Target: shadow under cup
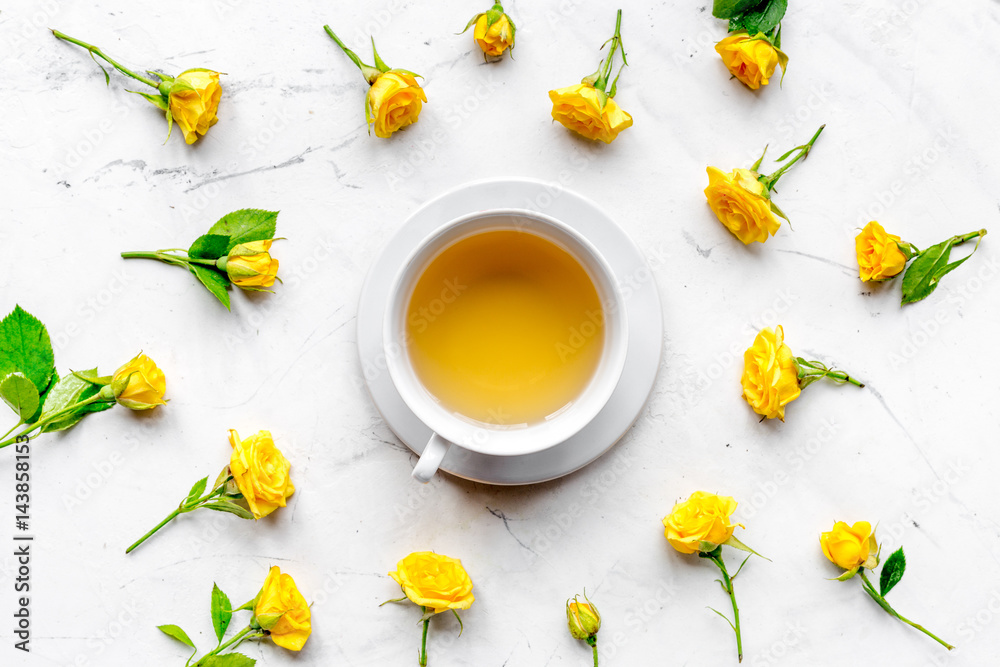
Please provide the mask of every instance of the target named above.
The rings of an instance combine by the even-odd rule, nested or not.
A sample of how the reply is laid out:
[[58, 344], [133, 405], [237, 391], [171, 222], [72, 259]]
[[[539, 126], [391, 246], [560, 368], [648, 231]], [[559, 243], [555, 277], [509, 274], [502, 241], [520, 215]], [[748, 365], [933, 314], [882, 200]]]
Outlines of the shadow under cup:
[[[512, 209], [475, 213], [449, 222], [421, 241], [397, 275], [385, 315], [383, 339], [389, 373], [404, 402], [435, 434], [421, 458], [425, 474], [413, 474], [426, 482], [452, 444], [487, 455], [512, 456], [537, 452], [567, 440], [595, 418], [613, 394], [623, 370], [627, 346], [627, 324], [621, 294], [608, 264], [594, 246], [564, 223], [535, 212]], [[508, 391], [517, 407], [512, 411], [491, 403], [496, 392]], [[475, 404], [482, 393], [484, 405]], [[563, 367], [552, 359], [565, 360]]]

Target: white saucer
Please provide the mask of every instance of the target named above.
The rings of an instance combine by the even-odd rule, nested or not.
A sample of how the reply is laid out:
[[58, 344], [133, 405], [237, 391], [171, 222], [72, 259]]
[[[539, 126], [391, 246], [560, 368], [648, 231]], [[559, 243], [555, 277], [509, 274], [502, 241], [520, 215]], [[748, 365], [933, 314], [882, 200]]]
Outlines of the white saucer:
[[441, 195], [414, 212], [376, 258], [363, 285], [357, 316], [359, 353], [366, 382], [374, 404], [393, 433], [418, 455], [432, 435], [431, 430], [416, 418], [399, 396], [386, 369], [383, 348], [383, 319], [393, 278], [413, 248], [435, 229], [453, 219], [477, 211], [512, 207], [535, 211], [554, 217], [578, 231], [600, 250], [622, 288], [628, 320], [628, 352], [621, 378], [609, 401], [594, 420], [567, 441], [538, 453], [507, 457], [485, 455], [452, 446], [439, 470], [470, 480], [499, 485], [531, 484], [551, 480], [571, 473], [605, 454], [628, 430], [640, 414], [650, 394], [661, 359], [663, 326], [661, 307], [653, 276], [640, 250], [611, 217], [588, 200], [557, 185], [524, 179], [473, 182]]

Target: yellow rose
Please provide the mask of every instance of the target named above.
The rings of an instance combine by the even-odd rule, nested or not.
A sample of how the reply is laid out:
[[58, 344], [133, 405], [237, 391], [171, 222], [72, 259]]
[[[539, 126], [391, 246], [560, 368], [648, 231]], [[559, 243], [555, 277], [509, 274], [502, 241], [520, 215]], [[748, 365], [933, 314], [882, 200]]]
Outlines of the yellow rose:
[[860, 279], [865, 282], [887, 280], [899, 274], [905, 268], [907, 257], [900, 249], [898, 243], [902, 240], [899, 236], [887, 234], [884, 228], [876, 221], [870, 221], [856, 237], [856, 251], [860, 274]]
[[613, 99], [590, 85], [583, 83], [548, 92], [549, 96], [553, 104], [552, 117], [568, 128], [591, 140], [599, 140], [609, 145], [622, 130], [632, 126], [632, 117], [619, 107]]
[[780, 224], [772, 210], [768, 194], [763, 184], [758, 180], [756, 172], [745, 169], [735, 169], [729, 175], [714, 167], [708, 167], [709, 185], [704, 191], [710, 207], [720, 222], [745, 244], [756, 242], [763, 243], [780, 228]]
[[231, 281], [240, 288], [249, 289], [264, 287], [271, 287], [274, 283], [277, 273], [279, 264], [278, 260], [272, 258], [268, 252], [274, 240], [253, 241], [237, 245], [231, 250], [220, 268], [224, 268]]
[[311, 634], [311, 614], [308, 604], [298, 590], [292, 577], [287, 574], [281, 574], [279, 567], [272, 565], [254, 605], [254, 618], [274, 643], [289, 650], [300, 651]]
[[475, 599], [472, 591], [473, 585], [460, 560], [429, 552], [414, 552], [398, 562], [396, 571], [388, 573], [401, 587], [406, 597], [414, 603], [436, 613], [449, 610], [469, 609]]
[[738, 505], [732, 497], [723, 496], [697, 491], [692, 494], [688, 500], [676, 504], [669, 515], [663, 519], [666, 540], [678, 551], [685, 554], [699, 552], [710, 552], [730, 538], [737, 524], [732, 524], [729, 519]]
[[377, 137], [388, 138], [396, 131], [417, 121], [422, 107], [422, 103], [427, 101], [424, 91], [417, 83], [412, 73], [398, 70], [390, 70], [379, 75], [369, 89], [366, 105], [366, 117], [369, 124], [374, 124], [374, 130]]
[[488, 25], [489, 17], [484, 13], [477, 19], [474, 31], [474, 39], [485, 54], [491, 56], [501, 56], [506, 49], [514, 46], [515, 34], [515, 28], [505, 13], [490, 25]]
[[820, 541], [823, 552], [828, 559], [843, 569], [853, 573], [862, 567], [873, 569], [878, 565], [877, 554], [878, 548], [870, 523], [861, 521], [850, 526], [844, 522], [836, 522], [831, 531], [822, 533], [820, 537]]
[[576, 595], [572, 601], [567, 601], [566, 610], [569, 631], [575, 639], [586, 640], [597, 634], [601, 625], [601, 617], [595, 606], [588, 601], [580, 604]]
[[783, 328], [778, 326], [773, 330], [769, 327], [760, 331], [753, 344], [744, 354], [744, 371], [742, 377], [743, 396], [756, 413], [769, 419], [777, 417], [784, 421], [784, 409], [787, 404], [799, 397], [801, 391], [798, 379], [798, 366], [791, 350], [783, 341]]
[[750, 88], [756, 90], [762, 85], [767, 85], [779, 62], [784, 70], [787, 64], [787, 57], [760, 33], [752, 39], [746, 31], [739, 31], [728, 36], [718, 43], [715, 48], [720, 55], [727, 69], [739, 80]]
[[216, 115], [222, 92], [218, 72], [201, 69], [192, 69], [181, 73], [169, 85], [169, 94], [168, 98], [169, 112], [182, 131], [187, 144], [192, 144], [198, 139], [199, 135], [203, 136], [218, 120]]
[[229, 439], [233, 449], [230, 461], [230, 471], [240, 492], [247, 501], [249, 508], [255, 519], [266, 516], [278, 508], [286, 506], [286, 499], [294, 493], [295, 489], [289, 477], [290, 464], [275, 446], [270, 431], [261, 431], [241, 442], [236, 430], [229, 430]]
[[118, 369], [113, 376], [111, 386], [115, 399], [118, 403], [133, 410], [148, 410], [160, 405], [165, 405], [164, 397], [165, 389], [165, 376], [152, 360], [144, 354], [140, 354]]

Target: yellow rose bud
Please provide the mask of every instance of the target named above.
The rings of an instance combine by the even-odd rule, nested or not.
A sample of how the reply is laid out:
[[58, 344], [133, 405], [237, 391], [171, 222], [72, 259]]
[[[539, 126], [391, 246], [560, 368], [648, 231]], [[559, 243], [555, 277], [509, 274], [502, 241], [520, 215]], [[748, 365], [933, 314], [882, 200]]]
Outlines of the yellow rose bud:
[[230, 470], [238, 487], [255, 519], [266, 516], [278, 508], [286, 506], [286, 500], [294, 493], [295, 489], [289, 477], [290, 464], [275, 446], [270, 432], [262, 431], [242, 441], [236, 430], [229, 430], [229, 439], [233, 449], [230, 461]]
[[269, 239], [258, 241], [248, 242], [235, 246], [224, 260], [219, 260], [219, 265], [227, 274], [232, 283], [241, 288], [250, 289], [273, 286], [280, 262], [269, 255], [269, 250], [274, 240]]
[[152, 360], [144, 354], [140, 354], [117, 370], [112, 378], [111, 387], [115, 400], [120, 404], [133, 410], [148, 410], [160, 405], [165, 405], [164, 397], [165, 389], [165, 376]]
[[279, 567], [272, 565], [254, 605], [254, 619], [276, 645], [295, 651], [300, 651], [311, 634], [311, 614], [308, 604], [297, 588], [291, 575], [281, 573]]
[[727, 69], [740, 81], [755, 91], [762, 85], [767, 85], [779, 62], [784, 70], [787, 63], [787, 57], [760, 33], [752, 39], [746, 31], [739, 31], [728, 36], [718, 43], [715, 48], [720, 55]]
[[489, 13], [480, 14], [476, 22], [474, 32], [474, 39], [484, 53], [489, 56], [497, 57], [502, 55], [505, 50], [514, 46], [515, 36], [515, 28], [506, 13], [501, 13], [499, 17], [491, 23]]
[[756, 242], [763, 243], [780, 228], [780, 224], [772, 211], [769, 195], [755, 172], [747, 169], [735, 169], [729, 175], [714, 167], [708, 167], [709, 185], [704, 191], [710, 207], [720, 222], [745, 244]]
[[473, 585], [460, 560], [429, 552], [414, 552], [398, 562], [396, 571], [387, 573], [400, 585], [405, 596], [414, 603], [436, 613], [449, 610], [469, 609], [475, 599], [472, 591]]
[[415, 77], [412, 73], [396, 70], [390, 70], [379, 75], [369, 89], [366, 107], [366, 116], [369, 124], [373, 124], [376, 137], [388, 138], [396, 131], [417, 121], [422, 108], [422, 103], [427, 101], [424, 91], [417, 83]]
[[169, 90], [168, 97], [169, 112], [182, 131], [187, 144], [192, 144], [219, 120], [216, 115], [222, 92], [218, 72], [200, 69], [194, 69], [183, 72], [167, 85]]
[[601, 617], [596, 607], [585, 596], [586, 602], [580, 604], [576, 595], [572, 601], [567, 601], [566, 612], [569, 630], [572, 636], [577, 639], [587, 640], [596, 635], [601, 627]]
[[901, 238], [895, 235], [887, 234], [884, 228], [876, 221], [870, 221], [856, 237], [856, 251], [860, 274], [860, 279], [865, 282], [887, 280], [899, 274], [905, 267], [908, 258], [900, 249], [899, 244]]
[[619, 107], [614, 99], [590, 85], [582, 83], [548, 92], [553, 105], [551, 116], [569, 129], [591, 140], [599, 140], [609, 144], [625, 129], [632, 126], [632, 117]]
[[801, 391], [798, 379], [798, 366], [790, 349], [783, 341], [783, 327], [777, 326], [774, 330], [767, 328], [760, 331], [753, 344], [744, 354], [744, 370], [742, 378], [743, 396], [756, 413], [770, 419], [776, 417], [784, 421], [784, 409], [787, 404], [799, 397]]
[[732, 524], [729, 519], [737, 507], [736, 501], [731, 497], [696, 491], [687, 500], [677, 503], [669, 515], [663, 519], [666, 540], [678, 551], [685, 554], [700, 552], [709, 553], [732, 537], [735, 526], [743, 524]]
[[820, 542], [824, 555], [839, 567], [853, 574], [862, 567], [873, 570], [878, 564], [877, 554], [878, 548], [870, 523], [862, 521], [850, 526], [844, 522], [836, 522], [831, 531], [822, 533], [820, 537]]

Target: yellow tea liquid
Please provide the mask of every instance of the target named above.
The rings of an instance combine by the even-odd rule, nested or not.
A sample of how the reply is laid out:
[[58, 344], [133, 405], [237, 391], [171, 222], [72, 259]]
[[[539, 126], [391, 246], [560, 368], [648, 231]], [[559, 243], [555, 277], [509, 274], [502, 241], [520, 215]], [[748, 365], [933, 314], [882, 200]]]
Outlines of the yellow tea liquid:
[[481, 422], [512, 425], [537, 422], [572, 402], [588, 384], [598, 365], [604, 344], [604, 316], [598, 293], [586, 270], [566, 250], [532, 233], [509, 230], [488, 231], [459, 240], [436, 255], [418, 279], [408, 305], [406, 319], [408, 353], [415, 372], [427, 390], [447, 408]]

